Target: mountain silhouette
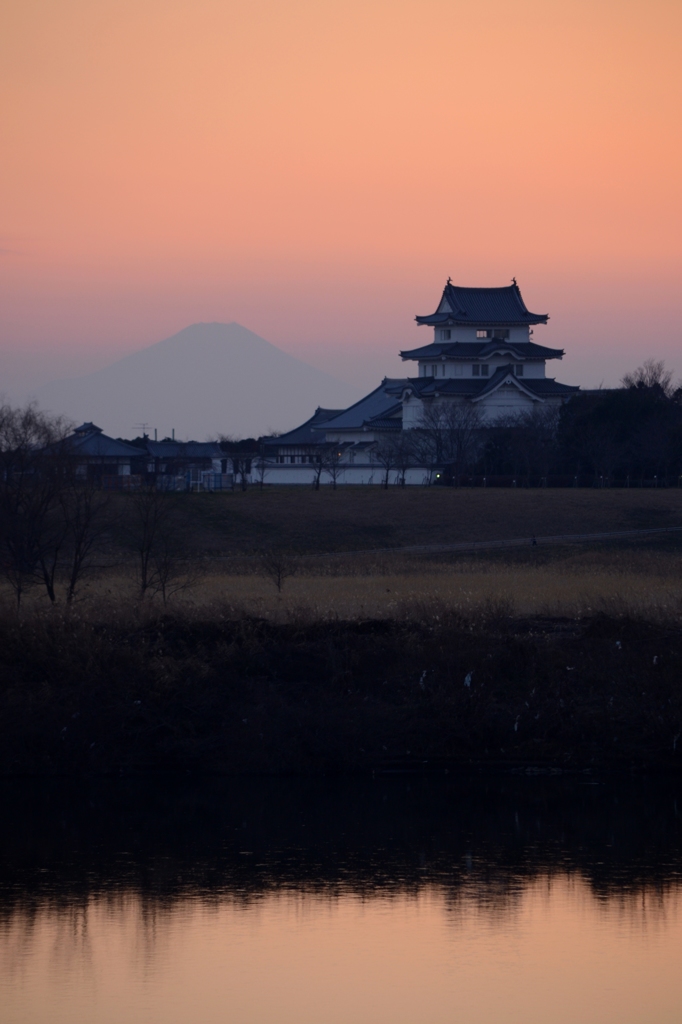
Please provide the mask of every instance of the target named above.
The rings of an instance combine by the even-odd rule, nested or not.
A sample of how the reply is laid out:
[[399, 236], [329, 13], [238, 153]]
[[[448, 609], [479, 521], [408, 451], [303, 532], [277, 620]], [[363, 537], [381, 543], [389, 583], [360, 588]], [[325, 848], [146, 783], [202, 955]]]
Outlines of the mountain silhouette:
[[41, 408], [79, 422], [93, 421], [111, 435], [128, 437], [140, 433], [142, 423], [151, 434], [156, 429], [160, 438], [174, 431], [177, 438], [201, 440], [223, 434], [234, 436], [255, 436], [275, 430], [286, 431], [308, 418], [318, 406], [344, 408], [362, 397], [358, 389], [291, 356], [237, 323], [197, 323], [162, 341], [128, 355], [109, 366], [79, 378], [57, 380], [38, 389], [34, 394]]

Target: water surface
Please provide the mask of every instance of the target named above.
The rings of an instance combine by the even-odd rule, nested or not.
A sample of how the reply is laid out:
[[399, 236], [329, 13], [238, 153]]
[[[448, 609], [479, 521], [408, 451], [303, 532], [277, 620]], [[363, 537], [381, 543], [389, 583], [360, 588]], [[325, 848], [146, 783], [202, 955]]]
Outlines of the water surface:
[[384, 778], [372, 780], [192, 780], [3, 784], [0, 796], [3, 823], [0, 898], [0, 1018], [9, 1024], [244, 1022], [399, 1024], [410, 1022], [644, 1024], [677, 1024], [682, 1018], [682, 833], [678, 784], [660, 779], [595, 779], [581, 778]]

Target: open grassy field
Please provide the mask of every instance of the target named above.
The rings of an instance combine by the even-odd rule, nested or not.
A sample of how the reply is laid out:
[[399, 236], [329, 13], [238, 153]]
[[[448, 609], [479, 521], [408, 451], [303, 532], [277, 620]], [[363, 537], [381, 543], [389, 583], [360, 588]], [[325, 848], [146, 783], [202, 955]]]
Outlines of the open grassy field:
[[537, 535], [549, 535], [682, 525], [682, 489], [593, 489], [393, 488], [360, 487], [311, 489], [294, 487], [182, 496], [178, 498], [186, 510], [188, 536], [196, 551], [223, 554], [252, 551], [269, 544], [301, 553], [338, 552], [426, 544], [494, 540]]
[[[313, 618], [385, 618], [409, 616], [416, 609], [470, 609], [493, 602], [512, 615], [588, 615], [600, 610], [675, 615], [682, 606], [682, 531], [602, 542], [543, 543], [542, 536], [681, 526], [682, 522], [682, 490], [553, 490], [349, 488], [316, 492], [306, 488], [252, 490], [246, 492], [166, 496], [178, 514], [173, 527], [181, 534], [181, 573], [186, 566], [193, 584], [172, 598], [172, 609], [224, 616], [262, 616], [279, 620], [294, 616]], [[136, 609], [135, 558], [126, 536], [129, 498], [118, 495], [110, 547], [101, 561], [108, 567], [88, 577], [79, 594], [79, 607]], [[527, 546], [494, 550], [428, 552], [429, 545], [507, 540], [528, 537]], [[263, 550], [280, 552], [289, 574], [279, 591], [263, 562]], [[41, 607], [46, 601], [44, 590], [36, 586], [26, 601]], [[541, 539], [537, 547], [529, 545], [533, 533]], [[406, 549], [421, 545], [426, 549], [412, 552]], [[5, 584], [7, 602], [12, 595]]]
[[[235, 618], [254, 615], [278, 621], [327, 619], [408, 618], [413, 615], [436, 614], [446, 609], [467, 613], [492, 603], [508, 616], [588, 616], [601, 612], [618, 615], [628, 613], [662, 619], [682, 617], [682, 534], [673, 533], [602, 543], [552, 545], [473, 552], [409, 553], [394, 550], [376, 553], [286, 556], [286, 568], [292, 572], [279, 591], [257, 555], [204, 557], [194, 586], [174, 598], [169, 606], [177, 612]], [[117, 569], [90, 581], [86, 591], [86, 605], [134, 607], [134, 583]]]
[[682, 614], [682, 535], [672, 540], [593, 546], [557, 546], [541, 551], [516, 549], [470, 555], [412, 556], [397, 554], [375, 558], [347, 556], [336, 560], [308, 558], [292, 563], [297, 573], [284, 583], [281, 593], [257, 565], [242, 573], [217, 573], [206, 577], [190, 598], [198, 606], [223, 603], [252, 614], [278, 618], [286, 616], [357, 618], [408, 617], [413, 611], [444, 608], [467, 611], [493, 602], [510, 615], [537, 615], [582, 616], [604, 611], [614, 614], [625, 612], [667, 617]]

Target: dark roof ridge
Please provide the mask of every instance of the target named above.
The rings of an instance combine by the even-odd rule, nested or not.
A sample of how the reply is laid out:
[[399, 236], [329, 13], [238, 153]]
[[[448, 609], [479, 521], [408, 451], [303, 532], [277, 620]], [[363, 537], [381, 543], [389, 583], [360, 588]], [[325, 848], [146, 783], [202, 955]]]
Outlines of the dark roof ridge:
[[80, 426], [73, 429], [72, 434], [78, 434], [97, 433], [104, 434], [103, 429], [94, 424], [92, 421], [86, 421]]
[[268, 438], [263, 439], [265, 444], [274, 445], [286, 443], [286, 438], [298, 433], [308, 427], [312, 429], [314, 425], [326, 423], [330, 419], [334, 418], [346, 410], [337, 410], [325, 409], [318, 406], [312, 416], [295, 428], [283, 434], [276, 437]]
[[563, 357], [565, 350], [551, 348], [531, 341], [513, 342], [500, 339], [493, 339], [484, 341], [433, 342], [414, 349], [400, 351], [400, 355], [403, 361], [422, 359], [463, 358], [461, 359], [482, 358], [485, 354], [489, 354], [508, 348], [518, 354], [520, 358], [530, 359], [535, 358], [544, 360]]
[[535, 395], [531, 388], [528, 387], [523, 380], [515, 375], [513, 371], [513, 364], [510, 363], [498, 368], [479, 393], [474, 400], [478, 400], [491, 393], [504, 383], [505, 378], [510, 378], [516, 386], [530, 396], [542, 401], [539, 396]]
[[[545, 323], [549, 318], [547, 314], [535, 314], [528, 310], [523, 299], [518, 284], [514, 278], [511, 285], [499, 287], [469, 287], [453, 285], [448, 278], [436, 312], [428, 316], [415, 316], [417, 324], [433, 324], [445, 322], [449, 319], [453, 322], [463, 322], [471, 325], [500, 323], [520, 324]], [[444, 300], [450, 308], [450, 312], [438, 312]]]
[[[368, 400], [372, 396], [383, 390], [386, 391], [388, 387], [398, 386], [405, 378], [391, 378], [385, 377], [379, 386], [378, 386], [362, 398], [358, 400], [350, 406], [343, 410], [338, 414], [339, 416], [344, 415]], [[329, 425], [333, 424], [333, 420], [331, 420]]]

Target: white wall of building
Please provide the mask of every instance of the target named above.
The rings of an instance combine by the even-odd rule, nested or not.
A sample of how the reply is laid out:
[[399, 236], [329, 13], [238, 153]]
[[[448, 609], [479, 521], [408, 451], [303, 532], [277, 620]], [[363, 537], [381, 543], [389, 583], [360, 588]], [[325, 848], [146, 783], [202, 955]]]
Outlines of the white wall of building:
[[[300, 485], [313, 486], [315, 475], [311, 467], [277, 464], [267, 470], [264, 485]], [[346, 485], [356, 485], [379, 486], [384, 483], [385, 469], [379, 465], [362, 464], [343, 467], [337, 479], [337, 486]], [[425, 485], [429, 483], [429, 471], [422, 467], [410, 468], [406, 473], [406, 484], [411, 486], [418, 485]], [[400, 472], [392, 469], [389, 474], [389, 485], [400, 484]], [[328, 473], [323, 472], [320, 479], [320, 486], [331, 486], [331, 480]]]
[[492, 376], [499, 367], [511, 364], [523, 366], [523, 377], [542, 378], [546, 377], [544, 360], [519, 360], [511, 353], [503, 353], [498, 355], [494, 355], [484, 360], [473, 360], [469, 361], [439, 358], [419, 361], [418, 376], [432, 376], [445, 379], [449, 378], [474, 377], [473, 365], [479, 366], [484, 362], [488, 367], [488, 377]]
[[[446, 328], [438, 327], [434, 328], [433, 342], [439, 344], [457, 342], [485, 342], [486, 339], [477, 338], [477, 328], [461, 325], [454, 325]], [[530, 328], [526, 326], [518, 326], [504, 329], [509, 331], [509, 341], [513, 343], [527, 343], [530, 339]], [[450, 339], [442, 338], [442, 330], [451, 332]]]

